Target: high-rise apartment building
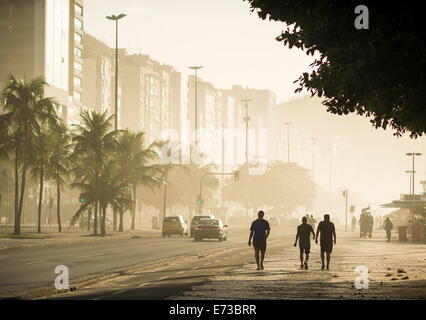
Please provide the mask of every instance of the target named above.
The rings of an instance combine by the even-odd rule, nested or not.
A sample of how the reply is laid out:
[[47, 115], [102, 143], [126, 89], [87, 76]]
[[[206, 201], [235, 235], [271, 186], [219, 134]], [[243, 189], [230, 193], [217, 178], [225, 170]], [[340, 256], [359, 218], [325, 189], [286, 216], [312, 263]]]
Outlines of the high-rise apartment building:
[[[85, 32], [84, 37], [84, 46], [82, 56], [84, 65], [83, 74], [83, 104], [88, 107], [99, 112], [108, 112], [109, 116], [115, 114], [115, 50], [111, 48], [104, 43]], [[121, 82], [119, 78], [118, 89], [118, 124], [119, 129], [123, 128], [121, 114]], [[126, 51], [122, 48], [119, 53], [120, 62], [126, 55]]]
[[21, 78], [30, 79], [36, 77], [44, 77], [48, 85], [45, 95], [53, 97], [59, 102], [58, 110], [63, 119], [69, 124], [78, 121], [78, 115], [83, 107], [82, 100], [83, 63], [82, 59], [84, 20], [83, 0], [1, 0], [0, 5], [0, 83], [4, 84], [9, 74]]
[[136, 54], [123, 57], [120, 67], [120, 80], [122, 83], [122, 120], [123, 128], [127, 128], [133, 131], [143, 131], [146, 133], [147, 141], [151, 142], [159, 138], [163, 131], [170, 129], [180, 132], [181, 114], [181, 75], [173, 67], [162, 64], [152, 59], [147, 55]]

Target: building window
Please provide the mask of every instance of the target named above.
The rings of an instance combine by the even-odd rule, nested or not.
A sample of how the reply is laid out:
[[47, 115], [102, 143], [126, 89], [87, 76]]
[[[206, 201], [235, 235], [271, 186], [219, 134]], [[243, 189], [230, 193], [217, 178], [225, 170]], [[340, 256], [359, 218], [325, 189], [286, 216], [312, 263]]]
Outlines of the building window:
[[74, 64], [74, 68], [79, 71], [82, 72], [83, 72], [83, 65], [79, 62], [75, 61]]
[[77, 4], [75, 4], [75, 14], [82, 16], [83, 16], [83, 7], [81, 5]]
[[75, 56], [76, 56], [81, 58], [82, 56], [82, 50], [80, 48], [74, 47], [74, 52]]
[[83, 42], [82, 36], [78, 33], [74, 33], [75, 42], [78, 43], [82, 44]]
[[77, 76], [75, 76], [74, 79], [74, 86], [80, 88], [82, 87], [82, 78]]
[[83, 30], [83, 24], [82, 20], [78, 19], [80, 18], [75, 17], [74, 19], [75, 27], [81, 30]]
[[78, 91], [74, 91], [73, 98], [74, 96], [74, 102], [79, 103], [81, 103], [81, 93]]

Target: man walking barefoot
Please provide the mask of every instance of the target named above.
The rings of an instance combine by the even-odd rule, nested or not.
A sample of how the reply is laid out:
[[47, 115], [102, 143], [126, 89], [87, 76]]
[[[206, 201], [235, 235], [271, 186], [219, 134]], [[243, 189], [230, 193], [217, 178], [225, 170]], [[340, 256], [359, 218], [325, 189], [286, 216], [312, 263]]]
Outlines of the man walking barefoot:
[[[250, 230], [249, 240], [248, 244], [250, 247], [253, 239], [253, 245], [255, 253], [255, 257], [257, 265], [257, 270], [263, 270], [264, 268], [263, 264], [266, 251], [267, 243], [267, 239], [270, 233], [270, 227], [268, 221], [263, 219], [264, 215], [264, 211], [259, 211], [257, 220], [253, 221]], [[260, 252], [260, 257], [258, 256]]]
[[327, 213], [324, 217], [324, 220], [319, 223], [316, 235], [316, 242], [318, 245], [318, 236], [320, 235], [321, 258], [322, 262], [322, 271], [325, 267], [324, 260], [324, 252], [327, 258], [327, 262], [326, 269], [329, 270], [329, 266], [333, 247], [333, 243], [336, 244], [336, 235], [334, 223], [330, 222], [330, 217]]
[[[301, 269], [309, 270], [308, 269], [308, 263], [310, 251], [310, 235], [312, 232], [314, 241], [315, 239], [315, 233], [311, 225], [306, 222], [308, 221], [307, 217], [303, 217], [302, 220], [302, 224], [298, 226], [296, 238], [294, 246], [296, 247], [299, 239], [300, 259], [301, 265]], [[304, 253], [306, 257], [305, 262], [304, 261]]]

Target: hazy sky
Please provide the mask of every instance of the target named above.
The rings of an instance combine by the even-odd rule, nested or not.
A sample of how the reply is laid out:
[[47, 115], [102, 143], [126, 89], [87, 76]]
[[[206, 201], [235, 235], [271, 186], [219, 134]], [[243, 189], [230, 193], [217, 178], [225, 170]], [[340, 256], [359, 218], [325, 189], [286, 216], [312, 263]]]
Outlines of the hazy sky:
[[91, 0], [85, 0], [85, 30], [111, 46], [115, 46], [115, 25], [104, 17], [111, 14], [126, 13], [127, 17], [120, 21], [120, 46], [128, 49], [130, 53], [141, 53], [151, 55], [153, 59], [175, 66], [181, 72], [191, 65], [204, 65], [205, 69], [200, 72], [201, 77], [221, 88], [227, 88], [235, 84], [263, 89], [270, 89], [277, 93], [277, 102], [289, 100], [297, 86], [293, 83], [303, 71], [307, 70], [312, 58], [295, 49], [290, 50], [274, 39], [284, 28], [282, 23], [260, 20], [257, 15], [250, 12], [248, 3], [240, 0]]
[[[281, 23], [260, 20], [256, 14], [251, 14], [248, 3], [239, 0], [85, 0], [85, 27], [88, 32], [111, 46], [115, 45], [115, 25], [104, 16], [122, 13], [129, 15], [120, 22], [120, 47], [124, 47], [131, 53], [149, 54], [154, 59], [174, 66], [180, 71], [187, 71], [188, 65], [204, 65], [205, 69], [200, 72], [201, 77], [220, 88], [227, 88], [235, 84], [257, 88], [272, 89], [277, 95], [277, 102], [282, 102], [291, 98], [297, 86], [293, 82], [305, 71], [309, 70], [309, 65], [312, 59], [297, 49], [290, 50], [275, 40], [285, 26]], [[399, 197], [399, 193], [408, 191], [408, 177], [403, 171], [410, 169], [410, 161], [403, 154], [412, 150], [421, 151], [426, 155], [424, 138], [414, 141], [406, 137], [399, 139], [392, 137], [392, 132], [387, 132], [372, 130], [367, 118], [360, 119], [353, 115], [352, 120], [340, 118], [342, 126], [354, 125], [353, 138], [362, 133], [369, 135], [365, 139], [370, 151], [346, 159], [346, 170], [337, 166], [334, 173], [334, 190], [347, 185], [367, 201], [374, 198], [376, 205]], [[325, 137], [321, 142], [323, 146], [318, 155], [317, 180], [326, 191], [328, 187], [328, 146], [334, 142]], [[425, 177], [426, 166], [424, 160], [419, 160], [416, 187], [419, 192], [418, 180]], [[305, 120], [295, 120], [294, 135], [299, 135], [298, 130], [303, 127]], [[311, 155], [306, 153], [300, 160], [301, 164], [310, 167]], [[346, 148], [355, 149], [356, 146], [348, 144]], [[338, 137], [343, 130], [332, 133]], [[319, 102], [315, 100], [313, 104], [320, 108]], [[320, 124], [327, 131], [327, 124]], [[312, 132], [302, 140], [316, 133]]]

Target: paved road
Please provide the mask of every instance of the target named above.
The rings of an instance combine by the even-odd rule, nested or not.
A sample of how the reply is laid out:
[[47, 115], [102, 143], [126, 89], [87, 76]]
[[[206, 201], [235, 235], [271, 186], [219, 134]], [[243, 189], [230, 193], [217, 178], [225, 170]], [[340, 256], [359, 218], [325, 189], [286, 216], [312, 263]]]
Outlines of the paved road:
[[[55, 277], [54, 270], [57, 265], [65, 265], [69, 268], [71, 282], [126, 268], [133, 266], [138, 266], [157, 261], [162, 265], [166, 262], [169, 266], [174, 261], [185, 261], [185, 259], [195, 259], [195, 261], [201, 261], [203, 257], [215, 256], [215, 252], [226, 252], [233, 248], [242, 247], [246, 248], [247, 232], [230, 232], [230, 236], [227, 242], [210, 241], [196, 242], [189, 238], [180, 237], [122, 240], [37, 248], [24, 248], [0, 252], [0, 297], [18, 296], [23, 292], [46, 286], [52, 287]], [[165, 262], [164, 258], [170, 260]]]
[[[263, 271], [256, 271], [255, 263], [251, 262], [229, 273], [216, 276], [203, 283], [169, 298], [170, 299], [196, 300], [259, 299], [297, 300], [310, 299], [378, 300], [387, 299], [426, 299], [426, 244], [417, 243], [398, 243], [395, 238], [391, 243], [385, 242], [385, 235], [383, 231], [375, 232], [373, 239], [360, 239], [356, 233], [348, 234], [338, 233], [338, 241], [333, 251], [331, 266], [331, 270], [321, 270], [321, 262], [319, 258], [319, 249], [317, 245], [312, 246], [309, 270], [299, 270], [298, 248], [292, 247], [291, 242], [284, 244], [276, 255], [268, 258]], [[368, 279], [368, 285], [359, 290], [355, 286], [355, 280]]]
[[[224, 245], [215, 242], [211, 242], [202, 244], [222, 249], [196, 255], [189, 255], [177, 258], [162, 264], [150, 266], [142, 266], [115, 276], [110, 279], [89, 285], [72, 292], [44, 297], [49, 299], [94, 300], [155, 300], [166, 299], [203, 282], [214, 276], [224, 274], [240, 267], [245, 263], [254, 259], [252, 249], [247, 246], [247, 234], [244, 234]], [[272, 254], [282, 247], [283, 236], [277, 236], [268, 243], [268, 252]]]

